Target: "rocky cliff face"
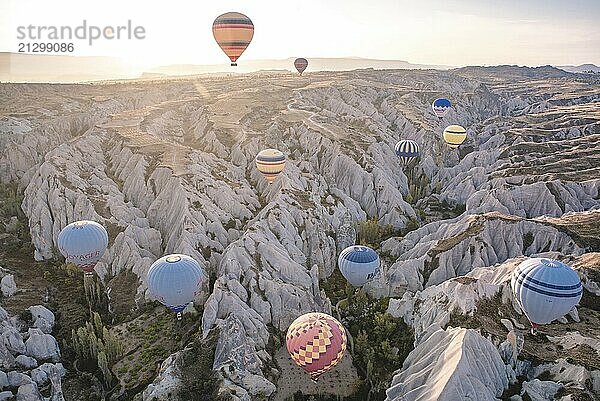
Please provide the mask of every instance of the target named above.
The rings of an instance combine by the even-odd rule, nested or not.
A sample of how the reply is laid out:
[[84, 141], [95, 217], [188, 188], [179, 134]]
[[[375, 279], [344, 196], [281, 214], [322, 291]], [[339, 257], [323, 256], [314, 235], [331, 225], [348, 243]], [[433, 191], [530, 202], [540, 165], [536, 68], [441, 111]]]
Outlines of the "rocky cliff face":
[[[43, 306], [38, 305], [28, 308], [32, 318], [31, 322], [25, 322], [15, 316], [11, 316], [0, 306], [0, 400], [12, 399], [15, 393], [18, 400], [45, 401], [63, 401], [61, 386], [61, 379], [66, 373], [62, 364], [58, 362], [61, 354], [56, 339], [48, 333], [52, 332], [54, 324], [54, 316], [52, 312]], [[44, 398], [42, 392], [51, 394], [49, 398]]]
[[[495, 343], [472, 330], [446, 328], [457, 307], [461, 314], [470, 314], [479, 300], [500, 292], [506, 302], [505, 279], [518, 257], [545, 254], [566, 258], [584, 258], [600, 246], [598, 236], [588, 231], [599, 224], [600, 194], [600, 88], [596, 84], [542, 71], [503, 75], [490, 71], [365, 71], [318, 73], [299, 78], [288, 75], [253, 74], [241, 77], [205, 78], [93, 85], [2, 85], [9, 102], [2, 106], [0, 161], [2, 182], [18, 181], [24, 191], [23, 209], [26, 214], [37, 261], [56, 257], [56, 236], [66, 224], [85, 217], [106, 225], [110, 235], [109, 250], [95, 269], [110, 290], [119, 287], [122, 271], [137, 275], [137, 290], [126, 296], [139, 305], [146, 301], [146, 273], [152, 261], [166, 253], [186, 252], [205, 265], [213, 280], [197, 300], [204, 305], [201, 326], [203, 337], [218, 329], [213, 367], [223, 381], [222, 392], [242, 401], [276, 395], [279, 372], [270, 341], [285, 332], [290, 322], [301, 313], [314, 310], [330, 312], [332, 305], [320, 284], [334, 272], [338, 251], [355, 242], [354, 222], [371, 217], [403, 234], [417, 224], [417, 229], [382, 243], [383, 276], [366, 288], [373, 295], [399, 298], [391, 302], [416, 332], [417, 346], [391, 385], [388, 397], [393, 400], [408, 392], [415, 399], [432, 399], [433, 394], [419, 392], [425, 376], [415, 377], [418, 360], [426, 360], [426, 376], [447, 384], [433, 398], [452, 399], [486, 387], [490, 398], [499, 397], [513, 378]], [[269, 186], [253, 166], [256, 152], [271, 146], [288, 155], [286, 169], [276, 182]], [[164, 399], [178, 382], [173, 356], [166, 361], [154, 386], [144, 393], [144, 399]], [[403, 168], [392, 147], [401, 138], [418, 140], [423, 153], [418, 165]], [[444, 126], [456, 122], [468, 128], [468, 141], [456, 151], [448, 148], [440, 138]], [[428, 109], [433, 98], [450, 95], [455, 106], [441, 122]], [[444, 378], [438, 368], [447, 353], [460, 352], [464, 357], [453, 357], [453, 368]], [[470, 371], [492, 369], [488, 376], [471, 376]], [[474, 363], [475, 354], [487, 352], [491, 358]], [[462, 276], [481, 284], [463, 288]], [[469, 387], [459, 386], [468, 375]], [[433, 342], [436, 347], [422, 358]]]

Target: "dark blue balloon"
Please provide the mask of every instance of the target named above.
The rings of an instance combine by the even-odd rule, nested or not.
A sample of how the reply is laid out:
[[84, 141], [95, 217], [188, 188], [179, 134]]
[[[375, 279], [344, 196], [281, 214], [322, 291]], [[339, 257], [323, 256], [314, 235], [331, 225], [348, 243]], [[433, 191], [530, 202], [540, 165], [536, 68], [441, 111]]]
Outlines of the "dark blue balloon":
[[443, 117], [447, 114], [450, 109], [451, 105], [451, 103], [448, 99], [444, 98], [438, 98], [432, 103], [432, 107], [435, 114], [439, 117]]

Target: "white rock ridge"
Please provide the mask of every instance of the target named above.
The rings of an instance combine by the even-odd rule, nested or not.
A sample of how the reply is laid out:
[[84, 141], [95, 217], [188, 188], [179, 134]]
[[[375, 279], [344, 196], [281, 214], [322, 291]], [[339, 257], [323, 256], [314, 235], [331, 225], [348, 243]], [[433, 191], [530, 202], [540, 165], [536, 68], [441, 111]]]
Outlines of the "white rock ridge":
[[424, 401], [428, 400], [449, 401], [461, 400], [496, 401], [508, 385], [508, 378], [505, 365], [496, 348], [492, 343], [473, 330], [458, 328], [441, 329], [435, 325], [430, 327], [427, 337], [410, 353], [401, 370], [396, 372], [390, 387], [387, 391], [387, 401]]

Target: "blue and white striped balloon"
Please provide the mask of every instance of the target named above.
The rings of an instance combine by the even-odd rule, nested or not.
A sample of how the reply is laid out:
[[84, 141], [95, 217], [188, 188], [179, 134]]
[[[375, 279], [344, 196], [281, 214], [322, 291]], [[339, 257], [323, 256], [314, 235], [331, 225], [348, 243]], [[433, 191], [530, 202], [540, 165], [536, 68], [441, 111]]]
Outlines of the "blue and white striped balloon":
[[559, 261], [541, 258], [530, 258], [517, 266], [511, 280], [511, 286], [516, 299], [532, 324], [536, 325], [547, 324], [567, 314], [580, 300], [582, 296], [582, 284], [578, 275], [571, 267]]
[[437, 98], [432, 104], [432, 108], [437, 117], [441, 118], [445, 116], [449, 111], [451, 107], [451, 103], [448, 99], [444, 98]]
[[380, 266], [380, 259], [377, 253], [369, 247], [358, 245], [353, 245], [343, 250], [338, 257], [338, 266], [343, 276], [354, 286], [363, 286], [379, 274]]
[[416, 158], [420, 155], [419, 149], [419, 145], [415, 141], [411, 140], [400, 140], [395, 146], [395, 151], [397, 156], [401, 159], [404, 164], [407, 164]]
[[189, 256], [181, 254], [173, 254], [164, 256], [153, 263], [148, 272], [147, 278], [148, 288], [151, 295], [174, 312], [180, 314], [191, 301], [200, 293], [203, 282], [206, 280], [206, 274], [199, 263]]
[[87, 274], [92, 274], [94, 267], [106, 251], [108, 244], [108, 234], [105, 228], [97, 222], [86, 220], [71, 223], [62, 229], [58, 236], [57, 243], [59, 249], [61, 253], [65, 258], [66, 263], [72, 263], [76, 265]]

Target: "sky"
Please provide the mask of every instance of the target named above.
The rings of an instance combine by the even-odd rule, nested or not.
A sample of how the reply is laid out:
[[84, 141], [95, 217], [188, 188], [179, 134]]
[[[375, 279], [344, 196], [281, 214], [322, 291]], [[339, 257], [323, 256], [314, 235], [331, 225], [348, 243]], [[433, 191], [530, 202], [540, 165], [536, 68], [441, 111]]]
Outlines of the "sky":
[[133, 26], [143, 26], [146, 34], [144, 40], [98, 40], [90, 47], [86, 41], [75, 41], [75, 56], [113, 56], [122, 58], [132, 65], [145, 66], [180, 64], [220, 64], [228, 61], [214, 41], [211, 28], [214, 18], [223, 12], [232, 11], [242, 12], [252, 19], [255, 26], [254, 40], [240, 59], [282, 59], [290, 57], [357, 57], [408, 61], [414, 63], [456, 66], [509, 64], [528, 65], [576, 65], [589, 62], [600, 65], [600, 0], [305, 0], [301, 1], [271, 0], [173, 0], [169, 1], [123, 0], [84, 1], [79, 0], [0, 0], [0, 52], [17, 52], [18, 46], [17, 27], [30, 25], [79, 27], [83, 20], [100, 27], [122, 25], [131, 19]]

